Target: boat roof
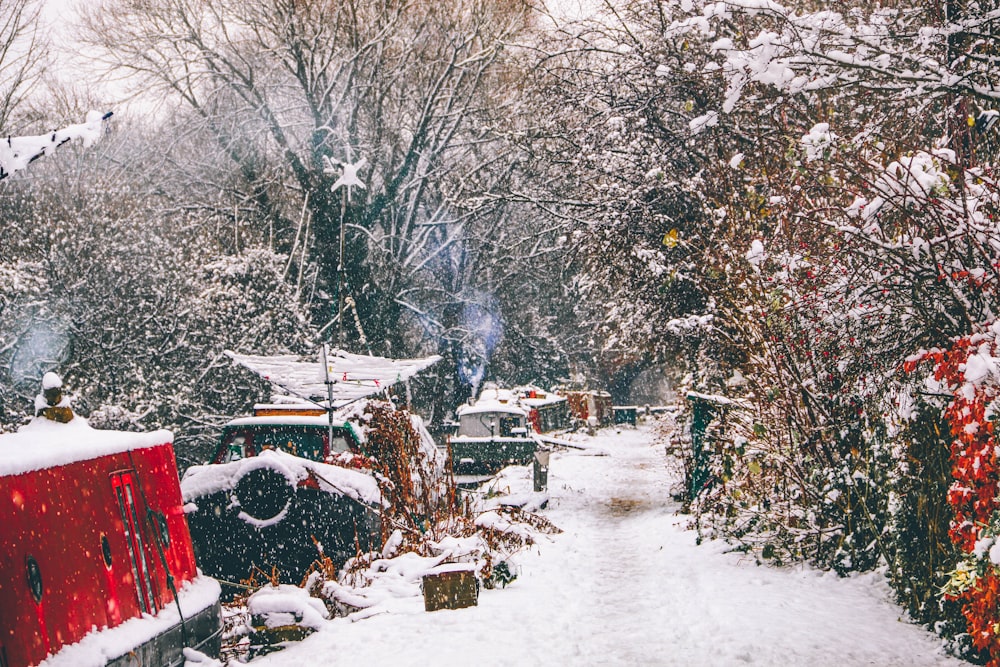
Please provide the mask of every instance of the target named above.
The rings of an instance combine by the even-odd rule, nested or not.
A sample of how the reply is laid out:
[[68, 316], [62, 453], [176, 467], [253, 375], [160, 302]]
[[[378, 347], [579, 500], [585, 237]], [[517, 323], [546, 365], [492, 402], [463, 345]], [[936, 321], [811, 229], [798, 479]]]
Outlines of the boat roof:
[[531, 407], [539, 407], [547, 405], [553, 405], [559, 403], [564, 403], [568, 402], [567, 397], [553, 394], [548, 394], [543, 397], [525, 398], [519, 399], [521, 404]]
[[460, 416], [468, 414], [499, 412], [513, 414], [521, 416], [527, 416], [527, 412], [519, 406], [517, 396], [510, 390], [487, 387], [480, 395], [479, 399], [471, 404], [465, 404], [456, 408], [456, 415]]
[[566, 396], [560, 395], [553, 391], [548, 391], [531, 384], [515, 387], [512, 391], [518, 397], [518, 401], [523, 405], [534, 408], [560, 403], [565, 403], [569, 401]]
[[188, 468], [181, 481], [181, 491], [185, 502], [196, 502], [198, 498], [218, 492], [233, 489], [242, 477], [253, 469], [269, 468], [278, 472], [294, 485], [313, 475], [322, 490], [340, 495], [345, 495], [368, 504], [378, 506], [384, 503], [376, 478], [367, 473], [335, 465], [312, 461], [278, 450], [267, 450], [259, 455], [226, 463], [201, 465]]
[[458, 442], [479, 443], [512, 443], [535, 442], [534, 438], [527, 436], [492, 436], [488, 435], [482, 436], [475, 436], [459, 434], [452, 436], [452, 441]]
[[461, 406], [456, 410], [456, 414], [460, 417], [464, 415], [484, 413], [505, 413], [523, 416], [527, 416], [526, 412], [515, 404], [506, 404], [495, 401], [478, 401], [473, 405], [466, 404]]
[[[250, 416], [235, 418], [225, 424], [223, 428], [243, 426], [272, 426], [276, 425], [299, 426], [316, 426], [327, 427], [331, 424], [329, 418], [325, 415], [307, 415], [287, 414], [283, 415], [272, 414], [265, 416]], [[333, 418], [333, 427], [342, 427], [347, 423], [341, 419]]]
[[456, 409], [456, 415], [460, 417], [469, 414], [496, 412], [508, 413], [526, 417], [528, 413], [518, 405], [518, 396], [513, 390], [499, 388], [494, 383], [488, 383], [481, 392], [479, 397], [473, 404], [463, 404]]
[[38, 416], [14, 433], [0, 435], [0, 476], [7, 476], [60, 466], [104, 456], [169, 444], [173, 443], [173, 434], [166, 430], [147, 432], [129, 432], [93, 429], [84, 418], [77, 415], [69, 423], [59, 423]]

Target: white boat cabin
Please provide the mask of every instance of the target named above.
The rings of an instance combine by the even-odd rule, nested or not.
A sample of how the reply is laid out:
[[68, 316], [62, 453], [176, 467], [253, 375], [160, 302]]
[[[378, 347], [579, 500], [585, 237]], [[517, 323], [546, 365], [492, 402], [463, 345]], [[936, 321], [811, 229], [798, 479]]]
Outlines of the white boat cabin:
[[487, 385], [475, 403], [461, 406], [456, 411], [459, 421], [457, 436], [461, 437], [510, 438], [526, 437], [528, 433], [528, 413], [519, 406], [517, 396], [511, 391]]

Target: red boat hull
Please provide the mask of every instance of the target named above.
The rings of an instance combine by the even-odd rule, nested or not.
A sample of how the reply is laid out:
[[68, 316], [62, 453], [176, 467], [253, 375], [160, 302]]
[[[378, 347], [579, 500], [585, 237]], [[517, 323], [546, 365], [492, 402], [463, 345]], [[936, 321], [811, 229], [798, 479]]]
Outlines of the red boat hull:
[[172, 444], [165, 443], [0, 477], [0, 664], [4, 667], [30, 667], [101, 628], [112, 628], [144, 614], [154, 615], [175, 604], [175, 591], [198, 576], [190, 537], [184, 514]]

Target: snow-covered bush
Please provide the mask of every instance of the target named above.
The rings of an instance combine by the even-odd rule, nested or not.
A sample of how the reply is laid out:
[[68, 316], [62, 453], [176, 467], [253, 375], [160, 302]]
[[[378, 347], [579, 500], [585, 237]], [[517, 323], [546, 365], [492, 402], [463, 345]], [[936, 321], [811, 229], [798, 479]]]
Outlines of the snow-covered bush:
[[377, 477], [383, 498], [388, 502], [389, 522], [383, 522], [383, 539], [388, 539], [393, 530], [401, 526], [413, 531], [423, 531], [441, 513], [447, 497], [444, 454], [437, 448], [419, 417], [404, 409], [397, 409], [390, 403], [371, 399], [359, 404], [354, 418], [360, 427], [364, 442], [361, 446], [365, 455], [361, 461], [356, 457], [349, 457], [343, 461], [344, 465], [370, 469]]
[[[921, 361], [932, 365], [933, 375], [926, 380], [940, 394], [951, 397], [943, 414], [950, 427], [951, 472], [953, 480], [947, 492], [947, 499], [954, 513], [948, 533], [961, 555], [942, 589], [946, 599], [960, 600], [973, 646], [987, 655], [991, 666], [1000, 665], [1000, 523], [1000, 464], [995, 429], [1000, 388], [1000, 320], [977, 327], [975, 333], [957, 338], [945, 349], [935, 348], [912, 357], [907, 363], [908, 370], [916, 371]], [[993, 292], [996, 287], [988, 285], [987, 290]]]

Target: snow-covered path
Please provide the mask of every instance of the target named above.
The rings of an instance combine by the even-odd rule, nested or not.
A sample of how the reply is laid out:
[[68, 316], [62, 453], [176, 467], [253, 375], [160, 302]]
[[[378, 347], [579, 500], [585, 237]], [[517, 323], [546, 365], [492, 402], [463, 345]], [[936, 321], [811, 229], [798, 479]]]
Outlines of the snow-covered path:
[[566, 532], [543, 540], [532, 554], [522, 554], [520, 577], [505, 590], [483, 591], [477, 608], [426, 613], [420, 596], [402, 600], [390, 612], [356, 622], [338, 618], [312, 637], [284, 651], [255, 660], [252, 664], [297, 667], [338, 664], [385, 665], [488, 665], [965, 665], [940, 653], [938, 640], [923, 629], [899, 620], [901, 610], [889, 602], [889, 591], [875, 574], [845, 580], [805, 568], [781, 570], [759, 567], [715, 542], [698, 546], [669, 495], [669, 476], [661, 447], [652, 445], [652, 431], [642, 428], [597, 436], [592, 443], [611, 452], [606, 458], [567, 452], [553, 457], [550, 473], [551, 504], [545, 515]]

